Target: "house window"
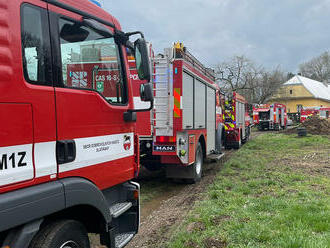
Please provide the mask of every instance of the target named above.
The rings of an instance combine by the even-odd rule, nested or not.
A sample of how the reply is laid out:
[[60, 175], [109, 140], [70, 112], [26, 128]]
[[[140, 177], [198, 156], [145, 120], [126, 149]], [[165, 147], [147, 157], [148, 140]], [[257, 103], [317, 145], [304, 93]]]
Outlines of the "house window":
[[291, 96], [293, 91], [291, 90], [290, 90], [290, 94]]

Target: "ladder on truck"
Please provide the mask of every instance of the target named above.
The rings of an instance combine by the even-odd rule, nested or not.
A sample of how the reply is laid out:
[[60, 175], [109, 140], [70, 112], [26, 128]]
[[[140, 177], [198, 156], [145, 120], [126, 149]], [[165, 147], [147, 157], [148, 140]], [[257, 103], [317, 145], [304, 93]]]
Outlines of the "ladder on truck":
[[173, 136], [173, 75], [173, 71], [172, 66], [170, 62], [170, 55], [159, 55], [150, 60], [153, 66], [152, 71], [152, 80], [154, 92], [154, 96], [155, 102], [153, 110], [152, 123], [154, 131], [156, 136]]

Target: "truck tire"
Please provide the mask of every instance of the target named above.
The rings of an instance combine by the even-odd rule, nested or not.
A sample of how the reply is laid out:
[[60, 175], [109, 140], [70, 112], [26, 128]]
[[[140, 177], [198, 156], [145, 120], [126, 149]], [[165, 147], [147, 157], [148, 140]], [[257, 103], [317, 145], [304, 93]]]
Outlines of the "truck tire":
[[188, 179], [186, 181], [191, 184], [196, 183], [201, 180], [202, 175], [203, 159], [203, 152], [202, 147], [200, 143], [200, 141], [197, 146], [195, 156], [195, 160], [194, 164], [190, 166], [190, 169], [193, 170], [192, 172], [194, 176], [194, 178]]
[[242, 139], [242, 143], [245, 144], [247, 141], [248, 143], [248, 141], [250, 137], [250, 127], [247, 127], [246, 132], [245, 130], [246, 134], [245, 132], [245, 137], [246, 138]]
[[275, 124], [274, 129], [276, 131], [280, 131], [280, 125], [279, 124]]
[[235, 142], [234, 141], [233, 148], [236, 149], [240, 149], [242, 145], [242, 139], [243, 141], [242, 136], [242, 131], [240, 131], [240, 136], [239, 141]]
[[52, 223], [44, 227], [39, 231], [30, 244], [29, 248], [86, 248], [90, 248], [90, 244], [87, 232], [84, 226], [80, 222], [73, 220], [60, 220]]
[[235, 142], [234, 146], [232, 147], [235, 149], [240, 149], [242, 145], [242, 140], [240, 139], [239, 141]]

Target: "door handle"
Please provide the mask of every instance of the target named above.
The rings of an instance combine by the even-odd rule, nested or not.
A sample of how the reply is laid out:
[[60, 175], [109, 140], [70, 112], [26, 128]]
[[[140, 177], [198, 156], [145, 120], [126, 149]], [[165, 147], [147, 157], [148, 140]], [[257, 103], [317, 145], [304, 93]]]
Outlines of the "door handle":
[[75, 160], [76, 156], [76, 148], [75, 141], [73, 140], [64, 140], [60, 141], [57, 141], [56, 146], [56, 153], [57, 163], [59, 164], [63, 164], [67, 163], [72, 162]]

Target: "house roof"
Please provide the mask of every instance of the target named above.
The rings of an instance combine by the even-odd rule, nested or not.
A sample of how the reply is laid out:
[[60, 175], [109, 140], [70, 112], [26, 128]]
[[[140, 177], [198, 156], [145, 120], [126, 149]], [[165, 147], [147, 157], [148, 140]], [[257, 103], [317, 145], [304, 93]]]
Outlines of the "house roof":
[[325, 100], [330, 101], [330, 85], [326, 86], [324, 83], [314, 80], [307, 78], [302, 76], [296, 75], [285, 83], [284, 82], [285, 87], [287, 85], [302, 85], [316, 98]]

